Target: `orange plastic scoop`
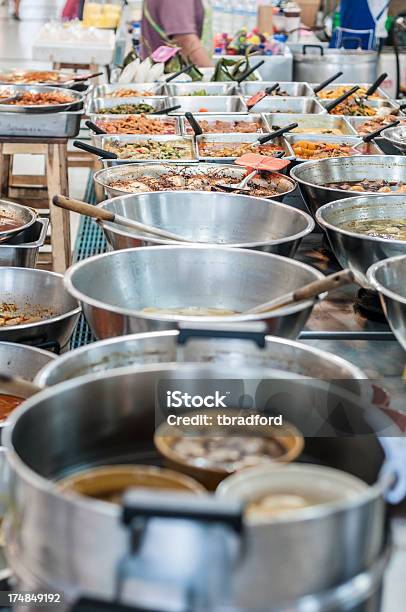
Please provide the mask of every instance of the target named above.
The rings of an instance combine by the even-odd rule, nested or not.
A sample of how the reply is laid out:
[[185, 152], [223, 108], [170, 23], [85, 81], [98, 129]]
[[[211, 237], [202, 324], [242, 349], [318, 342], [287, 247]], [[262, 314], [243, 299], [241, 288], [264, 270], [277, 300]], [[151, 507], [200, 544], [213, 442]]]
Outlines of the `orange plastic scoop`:
[[289, 160], [271, 157], [253, 153], [248, 153], [236, 159], [235, 162], [238, 165], [243, 166], [250, 169], [263, 170], [267, 170], [272, 172], [281, 170], [285, 168], [290, 164]]

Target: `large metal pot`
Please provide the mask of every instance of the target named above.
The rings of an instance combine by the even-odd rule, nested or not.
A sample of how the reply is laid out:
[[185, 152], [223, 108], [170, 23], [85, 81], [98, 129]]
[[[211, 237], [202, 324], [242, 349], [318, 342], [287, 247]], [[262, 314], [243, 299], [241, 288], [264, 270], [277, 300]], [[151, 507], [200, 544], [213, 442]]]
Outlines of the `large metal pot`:
[[380, 293], [381, 302], [390, 325], [393, 331], [405, 351], [406, 348], [406, 255], [395, 257], [376, 263], [369, 269], [367, 274], [369, 282]]
[[334, 83], [359, 83], [366, 82], [371, 83], [375, 81], [377, 74], [377, 67], [378, 55], [376, 51], [370, 50], [325, 49], [320, 45], [303, 45], [301, 52], [293, 52], [293, 81], [303, 81], [313, 83], [321, 83], [334, 73], [338, 71], [343, 71], [342, 76], [337, 79]]
[[44, 350], [20, 344], [5, 342], [0, 342], [0, 373], [3, 375], [22, 378], [28, 381], [33, 381], [37, 374], [41, 370], [52, 362], [56, 360], [56, 355]]
[[[276, 372], [290, 372], [298, 375], [328, 380], [355, 379], [366, 379], [366, 375], [354, 365], [335, 355], [301, 343], [290, 340], [268, 336], [264, 340], [265, 346], [258, 347], [253, 341], [250, 332], [239, 333], [233, 338], [223, 338], [221, 330], [206, 330], [206, 336], [195, 338], [195, 330], [182, 330], [181, 337], [177, 330], [144, 334], [136, 334], [97, 342], [72, 351], [47, 365], [36, 375], [35, 383], [39, 386], [51, 386], [77, 377], [137, 364], [142, 365], [150, 363], [188, 362], [211, 363], [226, 363], [230, 366], [268, 367]], [[185, 333], [190, 338], [184, 346]]]
[[370, 266], [378, 261], [397, 255], [406, 254], [406, 241], [386, 239], [353, 232], [340, 227], [341, 224], [356, 220], [382, 219], [406, 219], [406, 201], [405, 196], [393, 196], [389, 198], [385, 195], [363, 196], [344, 199], [326, 204], [316, 212], [317, 222], [325, 229], [332, 248], [341, 265], [345, 268], [349, 267], [353, 272], [358, 282], [363, 286], [368, 287], [367, 271]]
[[323, 274], [311, 267], [297, 261], [276, 255], [241, 249], [198, 246], [159, 246], [152, 248], [139, 248], [113, 252], [96, 256], [75, 264], [65, 274], [65, 285], [70, 294], [81, 302], [87, 321], [97, 338], [102, 339], [131, 333], [175, 329], [179, 322], [218, 323], [222, 324], [264, 320], [268, 332], [273, 335], [296, 338], [310, 315], [315, 300], [310, 300], [266, 314], [250, 315], [195, 317], [144, 312], [143, 308], [183, 308], [193, 306], [204, 308], [222, 308], [238, 313], [322, 278]]
[[32, 209], [17, 203], [11, 202], [4, 200], [0, 200], [0, 218], [10, 219], [18, 225], [14, 228], [3, 229], [0, 224], [0, 243], [8, 240], [12, 238], [22, 231], [32, 226], [35, 222], [37, 218], [37, 213]]
[[[302, 239], [314, 229], [314, 222], [306, 213], [277, 202], [248, 196], [219, 193], [191, 192], [166, 192], [161, 192], [122, 196], [100, 203], [100, 207], [125, 217], [184, 236], [192, 241], [258, 250], [286, 256], [293, 256]], [[173, 244], [173, 241], [158, 238], [108, 222], [103, 222], [102, 226], [108, 242], [114, 250], [137, 247]]]
[[[248, 609], [268, 610], [269, 602], [288, 602], [297, 597], [334, 587], [370, 567], [381, 555], [385, 542], [385, 505], [382, 494], [385, 487], [382, 481], [375, 485], [384, 460], [384, 453], [367, 420], [372, 418], [378, 430], [386, 426], [383, 415], [370, 406], [361, 406], [357, 398], [326, 383], [315, 381], [298, 381], [290, 377], [282, 381], [268, 379], [268, 369], [194, 364], [176, 364], [122, 369], [63, 383], [34, 396], [15, 412], [7, 429], [5, 443], [11, 473], [10, 510], [6, 525], [7, 555], [17, 576], [22, 576], [26, 587], [44, 586], [66, 592], [67, 602], [82, 592], [108, 598], [114, 597], [116, 567], [127, 550], [127, 535], [120, 521], [120, 508], [93, 500], [61, 495], [54, 485], [55, 480], [84, 468], [98, 465], [144, 462], [154, 456], [152, 442], [155, 426], [157, 390], [166, 398], [166, 389], [185, 384], [193, 395], [207, 392], [207, 381], [230, 386], [229, 406], [248, 394], [255, 399], [256, 407], [274, 414], [282, 414], [306, 433], [306, 459], [341, 469], [358, 477], [373, 486], [353, 504], [336, 512], [315, 513], [311, 519], [291, 521], [288, 530], [276, 525], [273, 535], [277, 546], [257, 553], [248, 534], [243, 558], [232, 583], [232, 598], [238, 606], [252, 596]], [[348, 424], [353, 418], [359, 432], [370, 431], [369, 435], [348, 435]], [[282, 386], [296, 397], [287, 408], [286, 393], [281, 393]], [[163, 537], [161, 529], [160, 551], [174, 544]], [[263, 570], [272, 566], [272, 573]]]
[[[334, 158], [304, 162], [291, 170], [291, 176], [297, 181], [304, 200], [310, 212], [314, 215], [321, 206], [329, 202], [355, 196], [357, 192], [340, 189], [335, 189], [324, 186], [329, 183], [345, 181], [361, 181], [365, 179], [384, 179], [390, 181], [406, 182], [406, 157], [398, 156], [368, 156], [356, 156], [344, 158]], [[360, 192], [359, 195], [377, 195], [376, 192]], [[385, 195], [392, 197], [397, 196], [396, 191]]]

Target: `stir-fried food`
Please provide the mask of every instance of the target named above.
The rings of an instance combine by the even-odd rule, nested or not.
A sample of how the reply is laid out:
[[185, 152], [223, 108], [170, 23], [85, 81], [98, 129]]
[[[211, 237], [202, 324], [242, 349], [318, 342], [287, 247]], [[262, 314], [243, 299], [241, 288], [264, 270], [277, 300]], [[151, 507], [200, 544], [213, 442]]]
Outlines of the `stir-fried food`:
[[[141, 193], [159, 191], [222, 191], [218, 183], [227, 184], [234, 183], [242, 177], [237, 177], [221, 171], [210, 170], [210, 172], [190, 174], [186, 168], [178, 168], [160, 176], [139, 176], [135, 178], [125, 178], [115, 180], [109, 183], [109, 187], [129, 193]], [[256, 197], [272, 197], [292, 190], [292, 182], [280, 175], [263, 172], [252, 179], [248, 182], [249, 194]]]
[[0, 303], [0, 327], [8, 327], [35, 323], [53, 316], [51, 309], [46, 308], [39, 306], [35, 307], [27, 304], [21, 307], [14, 303], [2, 302], [4, 303]]
[[[329, 99], [333, 100], [336, 99], [351, 89], [354, 85], [342, 85], [323, 89], [317, 94], [319, 98], [324, 99]], [[350, 98], [360, 97], [364, 97], [366, 95], [368, 88], [364, 87], [360, 87]], [[371, 99], [381, 99], [384, 97], [378, 92], [376, 92], [367, 97]]]
[[153, 140], [146, 140], [144, 141], [127, 142], [113, 141], [107, 142], [103, 145], [106, 150], [117, 154], [120, 159], [129, 159], [140, 160], [151, 159], [155, 160], [162, 159], [170, 160], [183, 159], [193, 159], [192, 143], [180, 140], [161, 141]]
[[406, 218], [403, 219], [380, 218], [376, 219], [358, 219], [340, 224], [339, 227], [348, 231], [369, 236], [395, 240], [406, 241]]
[[[378, 117], [368, 120], [356, 126], [357, 132], [362, 136], [367, 135], [377, 130], [381, 127], [385, 125], [389, 125], [400, 118], [395, 115], [391, 115]], [[406, 124], [406, 119], [400, 120], [402, 124]]]
[[63, 74], [57, 71], [17, 71], [12, 73], [0, 74], [0, 82], [14, 84], [41, 84], [45, 83], [56, 84], [61, 84], [72, 78], [69, 75]]
[[20, 226], [21, 226], [21, 222], [17, 221], [17, 220], [7, 216], [3, 215], [0, 214], [0, 232], [5, 232], [16, 229]]
[[297, 158], [304, 159], [322, 159], [327, 158], [352, 156], [361, 152], [356, 150], [350, 145], [335, 143], [329, 143], [325, 142], [301, 140], [291, 144]]
[[154, 112], [156, 109], [152, 106], [143, 102], [138, 104], [124, 104], [118, 105], [108, 108], [103, 108], [97, 111], [98, 113], [103, 114], [126, 114], [124, 115], [133, 114], [146, 114]]
[[330, 114], [335, 115], [362, 116], [370, 117], [375, 116], [383, 116], [390, 115], [393, 111], [392, 107], [386, 106], [374, 107], [363, 100], [356, 98], [358, 99], [353, 99], [347, 100], [340, 104], [330, 111]]
[[151, 97], [157, 95], [154, 91], [141, 91], [136, 89], [126, 88], [115, 90], [105, 95], [105, 97], [110, 98], [118, 98], [139, 97]]
[[199, 142], [199, 153], [201, 157], [214, 158], [236, 158], [248, 153], [254, 153], [262, 155], [271, 156], [285, 151], [282, 146], [275, 144], [271, 144], [255, 145], [251, 143], [225, 142], [207, 142], [203, 141]]
[[388, 181], [384, 179], [371, 180], [366, 179], [359, 181], [345, 181], [328, 183], [323, 186], [330, 188], [348, 191], [361, 192], [393, 193], [406, 194], [406, 183], [399, 181]]
[[176, 119], [164, 118], [160, 119], [140, 114], [142, 115], [131, 115], [124, 117], [115, 119], [97, 120], [96, 124], [108, 134], [156, 134], [171, 135], [176, 133]]
[[[252, 121], [234, 121], [212, 120], [214, 121], [206, 120], [199, 120], [199, 123], [204, 133], [261, 133], [263, 130], [261, 122], [256, 120]], [[194, 134], [193, 130], [188, 123], [186, 130], [188, 134]]]
[[[43, 92], [37, 93], [26, 91], [28, 92], [20, 92], [16, 93], [11, 91], [9, 92], [2, 92], [0, 99], [0, 104], [22, 106], [35, 106], [60, 105], [75, 102], [75, 98], [66, 94], [55, 92]], [[9, 99], [14, 98], [16, 99]]]

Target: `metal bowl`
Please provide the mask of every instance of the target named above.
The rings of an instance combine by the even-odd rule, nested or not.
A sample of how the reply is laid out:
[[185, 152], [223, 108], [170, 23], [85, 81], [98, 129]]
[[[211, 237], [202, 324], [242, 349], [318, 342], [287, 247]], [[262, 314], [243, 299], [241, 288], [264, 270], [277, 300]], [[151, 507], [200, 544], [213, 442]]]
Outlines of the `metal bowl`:
[[7, 217], [14, 221], [17, 221], [21, 224], [17, 227], [12, 229], [2, 230], [0, 225], [0, 243], [10, 239], [22, 231], [27, 229], [35, 223], [37, 219], [37, 213], [30, 208], [19, 204], [3, 200], [0, 200], [0, 217]]
[[364, 219], [390, 218], [394, 220], [406, 218], [406, 196], [388, 197], [384, 195], [354, 197], [340, 200], [326, 204], [316, 212], [316, 220], [325, 230], [333, 250], [341, 265], [345, 268], [349, 267], [353, 272], [358, 282], [362, 285], [368, 287], [367, 270], [372, 264], [392, 256], [406, 254], [406, 241], [386, 239], [378, 237], [374, 237], [340, 228], [339, 225], [350, 221]]
[[389, 323], [394, 333], [404, 350], [406, 349], [406, 256], [402, 255], [384, 260], [373, 265], [368, 271], [368, 279], [371, 285], [379, 292], [382, 305]]
[[395, 127], [384, 130], [381, 134], [382, 137], [392, 145], [403, 153], [406, 153], [406, 125], [400, 125]]
[[100, 341], [69, 352], [57, 360], [46, 365], [36, 376], [35, 383], [39, 386], [52, 386], [71, 379], [136, 364], [197, 362], [204, 363], [222, 363], [252, 367], [263, 366], [278, 372], [290, 372], [300, 377], [311, 377], [326, 380], [355, 380], [366, 379], [366, 375], [353, 364], [335, 355], [295, 341], [269, 336], [265, 337], [265, 348], [260, 348], [251, 341], [237, 338], [220, 339], [213, 332], [213, 337], [201, 338], [193, 338], [193, 331], [187, 343], [180, 348], [178, 341], [179, 333], [176, 329], [171, 331], [137, 334]]
[[302, 263], [276, 255], [241, 249], [200, 246], [158, 246], [154, 248], [140, 248], [113, 252], [89, 258], [72, 266], [65, 275], [65, 285], [70, 294], [81, 302], [87, 320], [96, 337], [100, 339], [141, 332], [175, 329], [179, 323], [233, 323], [264, 320], [268, 333], [278, 336], [296, 338], [307, 321], [315, 301], [310, 300], [265, 314], [218, 317], [195, 317], [146, 313], [142, 310], [149, 307], [170, 308], [183, 308], [193, 306], [204, 308], [222, 308], [240, 312], [309, 283], [324, 278], [322, 273]]
[[[118, 166], [101, 170], [94, 174], [94, 181], [104, 189], [108, 197], [112, 198], [117, 196], [128, 195], [129, 191], [122, 190], [118, 187], [111, 186], [114, 181], [119, 180], [142, 180], [143, 177], [149, 177], [153, 178], [175, 173], [180, 176], [190, 177], [190, 176], [206, 174], [211, 177], [215, 176], [220, 183], [223, 178], [231, 177], [235, 183], [243, 179], [247, 172], [245, 168], [233, 164], [203, 163], [197, 163], [187, 164], [183, 163], [159, 164], [138, 164], [133, 164]], [[269, 178], [269, 185], [280, 185], [280, 193], [265, 198], [280, 201], [295, 190], [297, 184], [292, 179], [280, 173], [270, 172], [263, 175], [263, 178]], [[141, 190], [133, 193], [143, 193]], [[180, 185], [176, 190], [181, 191]], [[214, 191], [213, 187], [208, 191]]]
[[0, 111], [4, 112], [21, 113], [40, 113], [59, 112], [69, 110], [79, 110], [75, 107], [82, 104], [84, 99], [84, 94], [71, 89], [66, 89], [59, 87], [52, 87], [37, 85], [0, 85], [0, 96], [6, 92], [11, 97], [21, 93], [48, 93], [68, 96], [73, 99], [70, 103], [35, 105], [22, 105], [2, 104], [0, 99]]
[[[406, 182], [406, 157], [398, 156], [369, 155], [343, 158], [335, 158], [305, 162], [292, 169], [290, 173], [292, 178], [297, 181], [304, 200], [310, 212], [314, 215], [319, 208], [328, 202], [356, 196], [356, 192], [326, 187], [327, 183], [342, 181], [353, 181], [367, 179], [381, 179], [401, 181]], [[359, 195], [377, 195], [376, 192], [360, 192]], [[393, 195], [387, 194], [389, 198], [398, 195], [394, 191]]]
[[0, 374], [12, 377], [17, 377], [32, 382], [40, 371], [56, 360], [56, 356], [54, 354], [44, 350], [20, 344], [5, 342], [0, 342]]
[[78, 303], [64, 288], [62, 275], [51, 272], [26, 268], [0, 267], [0, 301], [10, 303], [15, 303], [23, 309], [28, 304], [36, 310], [41, 308], [50, 309], [54, 312], [53, 316], [34, 323], [4, 327], [0, 327], [0, 341], [19, 342], [25, 344], [38, 344], [46, 342], [52, 342], [57, 343], [59, 347], [64, 348], [67, 344], [73, 332], [81, 310]]
[[[196, 243], [217, 244], [224, 246], [259, 250], [287, 256], [294, 255], [303, 237], [311, 233], [314, 228], [314, 222], [309, 215], [292, 207], [270, 200], [248, 196], [223, 193], [211, 193], [195, 191], [157, 192], [122, 196], [102, 202], [99, 207], [142, 223], [176, 233]], [[138, 232], [113, 223], [103, 222], [101, 224], [109, 243], [114, 250], [125, 248], [173, 244], [171, 240], [151, 236], [145, 232]]]

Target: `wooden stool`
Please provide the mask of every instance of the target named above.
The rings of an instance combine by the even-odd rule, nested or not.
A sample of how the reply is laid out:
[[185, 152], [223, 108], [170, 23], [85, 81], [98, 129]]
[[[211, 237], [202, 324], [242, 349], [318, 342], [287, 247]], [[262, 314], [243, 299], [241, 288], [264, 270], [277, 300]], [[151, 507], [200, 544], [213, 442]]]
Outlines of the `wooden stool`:
[[[45, 206], [50, 217], [51, 231], [52, 267], [55, 272], [63, 273], [70, 264], [71, 260], [71, 241], [69, 212], [56, 207], [52, 203], [53, 196], [57, 194], [68, 195], [67, 138], [45, 138], [11, 137], [0, 136], [0, 195], [38, 209]], [[47, 173], [43, 176], [12, 175], [12, 162], [14, 154], [23, 154], [44, 155]]]

